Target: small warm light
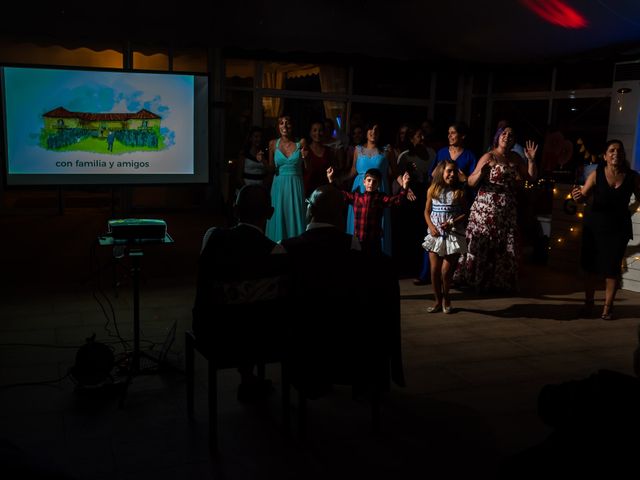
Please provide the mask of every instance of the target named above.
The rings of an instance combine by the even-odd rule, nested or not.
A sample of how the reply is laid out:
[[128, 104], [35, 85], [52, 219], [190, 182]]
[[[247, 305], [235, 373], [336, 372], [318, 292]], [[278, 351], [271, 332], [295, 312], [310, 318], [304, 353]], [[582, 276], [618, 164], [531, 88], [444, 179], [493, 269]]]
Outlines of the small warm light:
[[573, 232], [574, 232], [575, 228], [574, 230], [574, 227], [570, 227], [570, 231]]
[[571, 197], [572, 199], [571, 194], [567, 194], [565, 198], [567, 199], [571, 199]]
[[618, 89], [617, 90], [617, 98], [618, 110], [621, 112], [623, 109], [624, 98], [624, 94], [631, 92], [631, 88], [623, 87]]
[[555, 188], [553, 188], [553, 193], [556, 194], [557, 193], [557, 189]]
[[579, 212], [581, 213], [579, 213], [576, 215], [580, 218], [583, 218], [583, 213]]
[[562, 243], [563, 241], [563, 239], [562, 238], [558, 238], [557, 241], [558, 243]]

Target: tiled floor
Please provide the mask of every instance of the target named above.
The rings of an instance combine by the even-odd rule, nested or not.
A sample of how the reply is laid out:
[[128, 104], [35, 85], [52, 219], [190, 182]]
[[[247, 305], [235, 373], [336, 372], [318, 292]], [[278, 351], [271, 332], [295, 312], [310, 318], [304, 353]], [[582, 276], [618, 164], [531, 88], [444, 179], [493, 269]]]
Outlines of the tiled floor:
[[[408, 387], [392, 389], [383, 402], [382, 433], [372, 436], [368, 404], [352, 400], [349, 390], [338, 388], [329, 396], [310, 403], [308, 440], [287, 439], [282, 432], [278, 389], [265, 405], [241, 405], [235, 399], [238, 374], [231, 370], [220, 373], [220, 455], [212, 463], [207, 448], [206, 377], [203, 362], [197, 359], [196, 421], [187, 422], [184, 392], [182, 331], [189, 326], [194, 291], [192, 265], [206, 220], [183, 221], [181, 233], [199, 232], [188, 242], [178, 242], [174, 250], [144, 252], [141, 288], [142, 348], [161, 342], [172, 322], [178, 321], [178, 337], [168, 358], [175, 369], [134, 378], [122, 409], [118, 407], [119, 388], [76, 390], [68, 377], [56, 383], [0, 388], [0, 448], [4, 466], [23, 461], [31, 467], [57, 469], [72, 478], [92, 479], [271, 478], [496, 478], [502, 459], [544, 439], [551, 432], [536, 415], [538, 393], [543, 385], [581, 378], [604, 368], [632, 374], [632, 354], [636, 346], [640, 294], [621, 290], [616, 307], [618, 320], [574, 319], [581, 302], [580, 279], [538, 266], [525, 265], [520, 295], [506, 298], [477, 297], [468, 292], [454, 292], [454, 315], [426, 314], [425, 307], [431, 303], [429, 287], [415, 287], [410, 280], [401, 280], [404, 361]], [[0, 384], [37, 383], [65, 376], [85, 338], [95, 333], [99, 342], [110, 342], [118, 353], [123, 348], [105, 329], [106, 317], [91, 292], [95, 292], [109, 315], [110, 309], [94, 280], [96, 265], [102, 266], [104, 292], [112, 303], [122, 336], [131, 339], [131, 283], [126, 266], [112, 266], [108, 252], [98, 251], [90, 271], [89, 249], [68, 250], [67, 259], [29, 237], [3, 258], [13, 279], [4, 278], [0, 318]], [[278, 386], [280, 373], [275, 365], [268, 368], [268, 375]], [[17, 268], [34, 261], [31, 275]], [[77, 247], [82, 241], [71, 236], [69, 242]], [[122, 282], [116, 290], [109, 279]], [[112, 320], [106, 328], [115, 334]], [[82, 224], [72, 217], [64, 221]]]

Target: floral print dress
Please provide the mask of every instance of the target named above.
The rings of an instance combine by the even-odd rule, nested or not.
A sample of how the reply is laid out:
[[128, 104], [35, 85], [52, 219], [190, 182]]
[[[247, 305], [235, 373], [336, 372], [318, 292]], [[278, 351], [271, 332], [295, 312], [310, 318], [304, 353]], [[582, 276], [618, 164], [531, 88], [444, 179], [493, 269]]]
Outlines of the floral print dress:
[[516, 167], [500, 163], [496, 163], [482, 182], [471, 208], [466, 232], [467, 252], [462, 258], [457, 273], [457, 279], [479, 291], [510, 291], [517, 290], [519, 252], [517, 241], [517, 211], [516, 207], [517, 173]]

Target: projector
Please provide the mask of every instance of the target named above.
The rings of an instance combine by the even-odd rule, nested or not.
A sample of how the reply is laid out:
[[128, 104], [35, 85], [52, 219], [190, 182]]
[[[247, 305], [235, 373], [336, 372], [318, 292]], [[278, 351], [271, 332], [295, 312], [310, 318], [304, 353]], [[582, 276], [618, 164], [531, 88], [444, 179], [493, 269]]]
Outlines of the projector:
[[108, 230], [109, 234], [113, 239], [130, 240], [161, 240], [165, 237], [167, 229], [166, 221], [157, 219], [118, 219], [118, 220], [108, 220]]

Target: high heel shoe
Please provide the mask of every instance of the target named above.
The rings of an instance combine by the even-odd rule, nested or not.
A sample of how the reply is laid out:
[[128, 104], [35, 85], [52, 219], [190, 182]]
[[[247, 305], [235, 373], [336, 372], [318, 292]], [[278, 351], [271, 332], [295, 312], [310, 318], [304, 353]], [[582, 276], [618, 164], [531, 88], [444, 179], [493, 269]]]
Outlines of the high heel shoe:
[[443, 308], [442, 305], [438, 304], [438, 305], [426, 307], [428, 308], [426, 309], [428, 313], [437, 313]]
[[612, 318], [612, 314], [613, 308], [612, 304], [604, 304], [603, 309], [603, 311], [601, 315], [601, 319], [606, 320], [611, 320]]
[[442, 309], [443, 313], [446, 314], [451, 314], [452, 310], [452, 307], [450, 306], [444, 306], [443, 304]]

